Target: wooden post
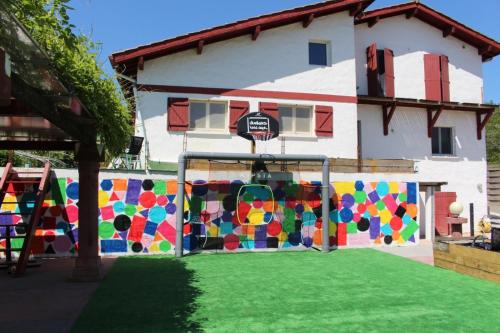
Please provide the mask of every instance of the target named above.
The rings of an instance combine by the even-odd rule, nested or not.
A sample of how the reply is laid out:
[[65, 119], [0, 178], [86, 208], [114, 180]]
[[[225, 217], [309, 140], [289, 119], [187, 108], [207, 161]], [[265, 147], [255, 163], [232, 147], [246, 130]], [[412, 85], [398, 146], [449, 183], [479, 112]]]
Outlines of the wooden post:
[[82, 143], [79, 148], [76, 158], [78, 162], [79, 184], [79, 203], [78, 216], [79, 220], [78, 241], [78, 256], [76, 260], [71, 280], [83, 282], [89, 282], [99, 280], [103, 277], [101, 265], [101, 260], [98, 250], [98, 188], [99, 166], [99, 156], [96, 144], [86, 144]]

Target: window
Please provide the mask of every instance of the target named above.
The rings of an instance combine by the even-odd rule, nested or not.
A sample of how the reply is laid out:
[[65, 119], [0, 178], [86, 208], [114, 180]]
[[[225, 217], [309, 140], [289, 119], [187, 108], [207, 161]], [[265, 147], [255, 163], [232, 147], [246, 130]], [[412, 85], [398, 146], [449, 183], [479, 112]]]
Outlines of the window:
[[279, 106], [280, 126], [280, 132], [284, 134], [294, 134], [311, 135], [312, 131], [312, 108], [308, 107], [300, 106]]
[[452, 128], [440, 127], [434, 127], [432, 134], [432, 155], [453, 155], [453, 132]]
[[324, 42], [309, 42], [309, 64], [312, 65], [328, 66], [328, 44], [330, 43]]
[[394, 55], [392, 50], [386, 48], [384, 49], [377, 49], [376, 42], [367, 48], [368, 92], [369, 96], [378, 96], [395, 97], [395, 88], [394, 65]]
[[226, 129], [226, 104], [221, 102], [213, 102], [194, 101], [190, 102], [189, 121], [189, 130], [222, 130]]

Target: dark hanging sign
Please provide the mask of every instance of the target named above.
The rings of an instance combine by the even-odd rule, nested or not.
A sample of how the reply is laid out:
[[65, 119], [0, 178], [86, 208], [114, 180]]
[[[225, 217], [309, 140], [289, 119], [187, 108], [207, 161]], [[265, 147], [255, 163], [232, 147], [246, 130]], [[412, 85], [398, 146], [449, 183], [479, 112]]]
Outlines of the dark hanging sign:
[[264, 113], [256, 112], [251, 112], [246, 115], [242, 117], [238, 120], [237, 127], [237, 134], [242, 137], [248, 140], [259, 140], [266, 141], [275, 138], [279, 136], [279, 122], [273, 117]]

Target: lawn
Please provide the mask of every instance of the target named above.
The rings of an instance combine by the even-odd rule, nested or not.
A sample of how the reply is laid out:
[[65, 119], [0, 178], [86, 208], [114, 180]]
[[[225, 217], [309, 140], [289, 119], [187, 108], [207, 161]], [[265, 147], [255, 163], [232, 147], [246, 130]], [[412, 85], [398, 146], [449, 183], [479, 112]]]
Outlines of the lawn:
[[328, 254], [313, 252], [296, 252], [195, 255], [178, 260], [171, 257], [123, 257], [118, 260], [75, 324], [73, 332], [319, 332], [489, 332], [500, 326], [500, 285], [436, 268], [370, 249], [338, 250]]

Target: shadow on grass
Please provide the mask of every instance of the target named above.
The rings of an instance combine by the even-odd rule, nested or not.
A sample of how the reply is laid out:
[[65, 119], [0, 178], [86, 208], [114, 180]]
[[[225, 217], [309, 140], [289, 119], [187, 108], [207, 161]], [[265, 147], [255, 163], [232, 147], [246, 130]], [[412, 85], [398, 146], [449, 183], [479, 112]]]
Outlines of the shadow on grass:
[[118, 259], [111, 271], [91, 299], [74, 325], [72, 332], [132, 332], [202, 332], [201, 325], [190, 318], [197, 308], [196, 299], [202, 292], [194, 286], [195, 280], [194, 271], [187, 269], [184, 262], [168, 257], [124, 257]]

